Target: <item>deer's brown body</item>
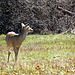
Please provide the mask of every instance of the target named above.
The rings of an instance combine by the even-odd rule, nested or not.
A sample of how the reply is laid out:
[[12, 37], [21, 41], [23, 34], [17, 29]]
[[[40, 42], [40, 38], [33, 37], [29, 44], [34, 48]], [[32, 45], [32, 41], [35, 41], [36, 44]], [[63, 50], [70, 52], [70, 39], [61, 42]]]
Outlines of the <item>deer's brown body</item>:
[[9, 34], [6, 35], [6, 42], [8, 47], [20, 47], [20, 46], [25, 38], [26, 38], [26, 34], [17, 35], [11, 36], [12, 32], [9, 36]]
[[[16, 34], [15, 32], [11, 32], [7, 33], [6, 37], [5, 41], [6, 39], [6, 43], [8, 48], [13, 47], [13, 49], [15, 53], [15, 63], [17, 61], [17, 57], [19, 49], [23, 41], [25, 40], [27, 32], [32, 32], [34, 30], [32, 29], [27, 25], [24, 25], [22, 22], [22, 33], [20, 34]], [[8, 61], [9, 63], [10, 51], [10, 50], [8, 50]]]

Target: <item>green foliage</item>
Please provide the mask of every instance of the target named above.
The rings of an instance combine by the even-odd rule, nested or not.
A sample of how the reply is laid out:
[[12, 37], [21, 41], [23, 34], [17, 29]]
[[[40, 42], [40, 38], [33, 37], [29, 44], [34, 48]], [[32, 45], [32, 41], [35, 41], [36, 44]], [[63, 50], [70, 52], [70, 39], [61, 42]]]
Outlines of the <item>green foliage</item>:
[[64, 31], [64, 35], [67, 35], [69, 33], [65, 32]]
[[50, 33], [45, 32], [43, 35], [49, 35]]
[[64, 35], [60, 34], [58, 35], [54, 35], [50, 34], [52, 35], [28, 35], [25, 40], [24, 42], [23, 42], [18, 55], [18, 59], [17, 63], [14, 63], [14, 54], [13, 50], [11, 55], [9, 64], [7, 64], [7, 48], [4, 40], [5, 36], [4, 35], [0, 36], [0, 62], [1, 60], [0, 65], [1, 69], [0, 70], [0, 75], [19, 75], [17, 74], [22, 75], [24, 74], [29, 75], [48, 75], [46, 74], [53, 75], [74, 75], [75, 73], [75, 35], [68, 35], [70, 34]]

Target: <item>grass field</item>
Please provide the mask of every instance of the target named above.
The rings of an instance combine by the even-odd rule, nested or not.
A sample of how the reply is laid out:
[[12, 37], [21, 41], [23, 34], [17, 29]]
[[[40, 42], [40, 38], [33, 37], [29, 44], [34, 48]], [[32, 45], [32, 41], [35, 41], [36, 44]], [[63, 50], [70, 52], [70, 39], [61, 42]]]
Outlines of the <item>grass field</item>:
[[12, 49], [12, 53], [11, 55], [9, 65], [7, 62], [7, 56], [8, 54], [5, 40], [3, 39], [5, 39], [5, 35], [0, 35], [0, 75], [75, 75], [75, 35], [68, 34], [64, 35], [64, 34], [55, 35], [49, 34], [51, 35], [28, 35], [22, 44], [20, 48], [18, 56], [18, 60], [17, 63], [14, 63], [15, 59], [14, 57], [14, 53]]

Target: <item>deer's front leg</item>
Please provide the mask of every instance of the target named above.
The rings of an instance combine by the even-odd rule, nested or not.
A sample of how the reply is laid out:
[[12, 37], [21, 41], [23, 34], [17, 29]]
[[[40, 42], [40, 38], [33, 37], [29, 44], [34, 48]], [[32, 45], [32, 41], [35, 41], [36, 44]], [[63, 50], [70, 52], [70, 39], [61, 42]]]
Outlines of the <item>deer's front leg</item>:
[[14, 49], [15, 55], [15, 62], [17, 62], [17, 56], [19, 51], [19, 47], [15, 47]]

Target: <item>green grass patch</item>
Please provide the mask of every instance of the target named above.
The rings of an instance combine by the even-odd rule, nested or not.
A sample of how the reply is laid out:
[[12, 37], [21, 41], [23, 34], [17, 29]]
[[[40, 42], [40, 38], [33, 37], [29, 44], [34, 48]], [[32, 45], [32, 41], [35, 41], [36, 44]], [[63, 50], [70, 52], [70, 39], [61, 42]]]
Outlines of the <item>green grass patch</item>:
[[13, 49], [11, 55], [9, 64], [7, 64], [7, 56], [8, 54], [5, 40], [3, 39], [5, 39], [5, 35], [1, 35], [0, 38], [0, 62], [1, 60], [0, 65], [0, 75], [24, 75], [22, 74], [27, 75], [74, 75], [75, 73], [75, 35], [68, 34], [62, 35], [63, 34], [56, 35], [58, 34], [53, 35], [51, 34], [49, 35], [27, 35], [26, 39], [25, 39], [20, 48], [18, 56], [18, 60], [16, 64], [13, 62], [15, 61]]

